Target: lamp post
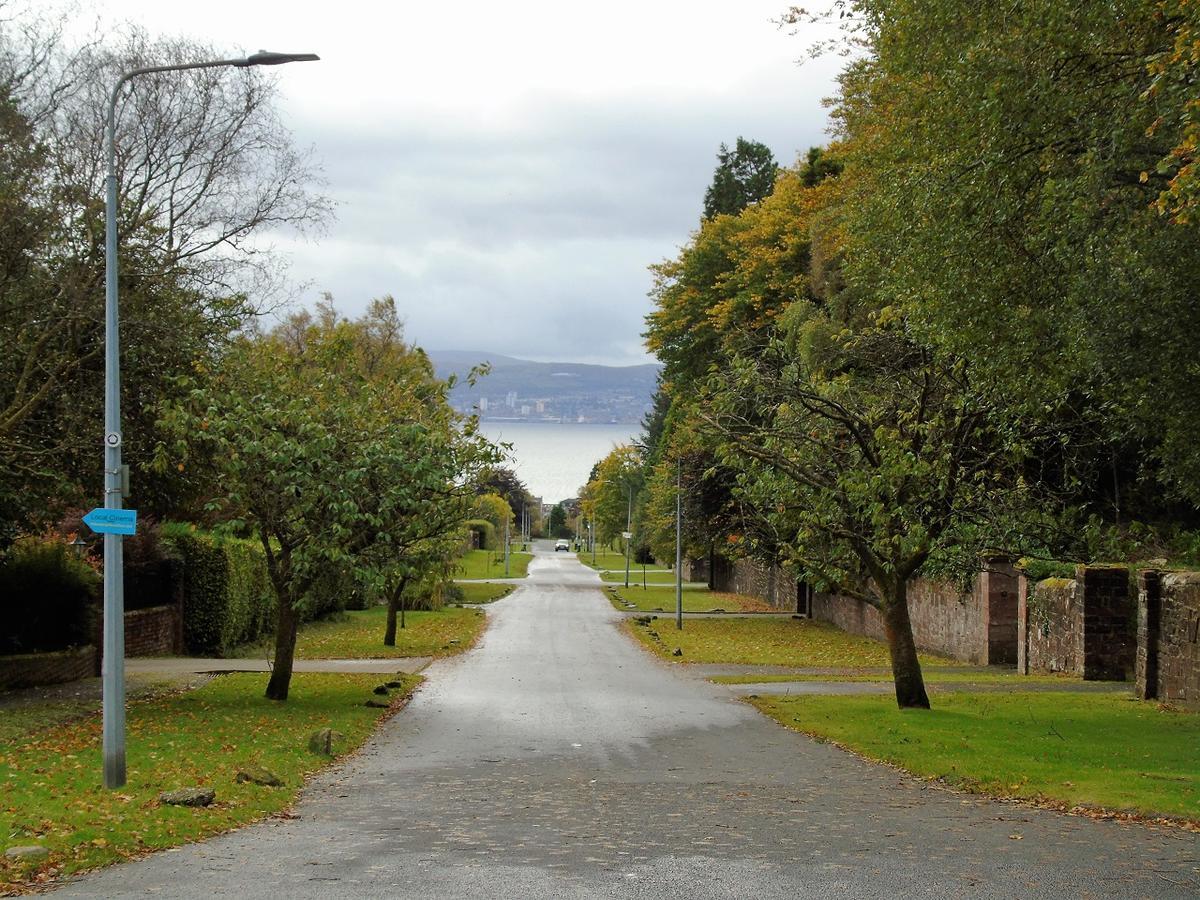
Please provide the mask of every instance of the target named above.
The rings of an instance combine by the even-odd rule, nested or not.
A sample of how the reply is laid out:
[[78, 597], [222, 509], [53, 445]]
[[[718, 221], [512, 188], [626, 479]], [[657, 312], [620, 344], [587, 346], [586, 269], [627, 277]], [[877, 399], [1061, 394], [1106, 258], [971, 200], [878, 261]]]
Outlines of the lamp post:
[[628, 488], [627, 526], [625, 534], [625, 588], [629, 588], [630, 566], [630, 546], [632, 538], [631, 520], [633, 487], [631, 483]]
[[[316, 54], [289, 54], [261, 51], [244, 58], [136, 68], [121, 75], [108, 98], [105, 125], [106, 179], [105, 324], [104, 508], [122, 509], [121, 447], [118, 288], [117, 183], [115, 141], [115, 120], [120, 91], [132, 78], [146, 74], [223, 67], [247, 67], [319, 60]], [[103, 783], [106, 788], [119, 788], [126, 782], [125, 755], [123, 545], [122, 534], [105, 533], [104, 540], [103, 594], [104, 601], [102, 695], [103, 701]]]
[[678, 630], [682, 630], [683, 623], [682, 608], [682, 555], [681, 526], [682, 522], [681, 509], [681, 461], [677, 459], [676, 500], [676, 544], [675, 549], [676, 601], [676, 624]]

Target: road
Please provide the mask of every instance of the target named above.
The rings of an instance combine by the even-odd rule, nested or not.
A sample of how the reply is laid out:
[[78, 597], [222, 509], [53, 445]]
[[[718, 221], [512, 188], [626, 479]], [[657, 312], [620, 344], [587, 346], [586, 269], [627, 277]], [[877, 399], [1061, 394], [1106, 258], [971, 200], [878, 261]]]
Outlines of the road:
[[525, 585], [490, 609], [491, 627], [475, 651], [431, 665], [427, 684], [360, 754], [320, 777], [307, 789], [293, 819], [277, 820], [84, 877], [55, 893], [63, 897], [281, 898], [372, 897], [655, 898], [998, 897], [1194, 897], [1200, 894], [1200, 836], [1177, 830], [1100, 822], [962, 795], [920, 782], [785, 730], [715, 687], [654, 660], [616, 629], [623, 617], [603, 599], [597, 577], [574, 559], [539, 550]]

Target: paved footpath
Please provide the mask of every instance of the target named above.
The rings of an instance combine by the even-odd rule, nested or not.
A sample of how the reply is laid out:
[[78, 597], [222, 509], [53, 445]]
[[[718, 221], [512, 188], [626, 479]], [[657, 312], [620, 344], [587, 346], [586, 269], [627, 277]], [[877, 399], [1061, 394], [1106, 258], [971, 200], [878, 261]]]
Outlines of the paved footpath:
[[930, 786], [783, 729], [718, 687], [673, 670], [639, 649], [614, 626], [623, 619], [599, 592], [597, 576], [562, 554], [538, 553], [525, 586], [490, 608], [491, 626], [475, 651], [431, 665], [427, 684], [360, 754], [314, 781], [291, 819], [273, 821], [84, 877], [55, 893], [62, 897], [282, 898], [373, 897], [653, 898], [1196, 897], [1200, 892], [1200, 836], [1177, 830], [1094, 821], [966, 796]]

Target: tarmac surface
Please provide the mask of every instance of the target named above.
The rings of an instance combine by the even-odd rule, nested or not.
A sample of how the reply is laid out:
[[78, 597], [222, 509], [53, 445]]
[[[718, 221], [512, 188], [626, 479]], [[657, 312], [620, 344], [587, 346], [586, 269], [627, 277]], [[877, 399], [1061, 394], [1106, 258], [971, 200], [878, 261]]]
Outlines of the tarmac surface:
[[600, 593], [598, 577], [570, 557], [540, 550], [521, 589], [489, 607], [490, 628], [474, 651], [429, 665], [427, 682], [405, 711], [388, 721], [363, 751], [319, 777], [306, 789], [294, 815], [83, 877], [56, 892], [55, 897], [290, 898], [364, 897], [661, 898], [1106, 897], [1193, 898], [1200, 894], [1200, 835], [1170, 828], [1087, 819], [964, 795], [930, 785], [784, 729], [734, 698], [730, 691], [654, 659], [617, 630], [623, 618]]

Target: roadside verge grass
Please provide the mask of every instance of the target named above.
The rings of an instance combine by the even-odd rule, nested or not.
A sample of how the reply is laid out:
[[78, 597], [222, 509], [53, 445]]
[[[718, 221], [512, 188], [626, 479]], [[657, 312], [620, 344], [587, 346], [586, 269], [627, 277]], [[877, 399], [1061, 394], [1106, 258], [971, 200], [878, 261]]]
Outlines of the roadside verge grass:
[[[628, 610], [624, 602], [632, 603], [640, 611], [670, 614], [675, 611], [675, 586], [656, 586], [652, 584], [646, 588], [631, 582], [630, 588], [614, 585], [605, 585], [606, 594], [617, 609]], [[711, 592], [705, 587], [688, 589], [686, 584], [682, 594], [683, 611], [688, 612], [707, 612], [719, 609], [729, 612], [779, 612], [756, 598], [743, 595]]]
[[444, 656], [462, 652], [473, 645], [486, 626], [486, 616], [481, 610], [451, 607], [436, 611], [411, 611], [405, 613], [406, 628], [396, 630], [396, 646], [388, 647], [383, 644], [387, 613], [386, 607], [378, 606], [366, 610], [345, 612], [334, 618], [302, 626], [298, 636], [296, 654], [297, 659], [378, 659], [421, 656]]
[[[0, 857], [0, 891], [10, 890], [221, 832], [285, 810], [292, 804], [305, 778], [328, 764], [329, 758], [309, 751], [308, 736], [326, 727], [346, 735], [333, 748], [340, 755], [360, 747], [382, 718], [401, 706], [420, 682], [419, 676], [388, 676], [403, 683], [390, 694], [390, 710], [364, 706], [381, 676], [297, 673], [293, 677], [289, 700], [281, 704], [262, 697], [266, 676], [258, 672], [219, 676], [198, 689], [130, 704], [127, 721], [128, 785], [116, 791], [101, 788], [101, 720], [96, 714], [65, 724], [36, 728], [0, 747], [0, 839], [4, 847], [38, 845], [50, 851], [47, 859], [29, 865]], [[194, 786], [215, 788], [217, 800], [207, 808], [172, 807], [158, 802], [160, 792]], [[282, 779], [283, 788], [235, 782], [239, 766], [263, 765]]]
[[[641, 565], [633, 565], [630, 570], [630, 585], [636, 584], [640, 587], [643, 583], [643, 574], [645, 578], [645, 583], [651, 586], [660, 585], [669, 585], [673, 587], [675, 580], [675, 571], [656, 568], [648, 568], [644, 573]], [[623, 567], [617, 569], [601, 572], [601, 580], [608, 583], [619, 583], [623, 585], [625, 576]], [[685, 582], [685, 589], [694, 589], [701, 586], [708, 587], [704, 583]]]
[[[623, 553], [608, 548], [596, 547], [595, 560], [594, 564], [592, 552], [581, 551], [577, 554], [580, 561], [589, 567], [599, 570], [613, 570], [620, 569], [623, 575], [625, 564], [625, 557]], [[631, 573], [634, 566], [639, 567], [631, 561]]]
[[483, 604], [493, 602], [509, 595], [514, 590], [514, 586], [510, 584], [472, 583], [456, 583], [456, 587], [462, 592], [462, 603], [473, 604]]
[[[683, 630], [677, 630], [672, 620], [657, 619], [647, 626], [631, 621], [624, 623], [627, 630], [654, 652], [666, 658], [686, 663], [711, 663], [790, 666], [799, 668], [816, 667], [891, 667], [886, 645], [868, 638], [849, 634], [831, 626], [805, 619], [761, 618], [685, 619]], [[920, 654], [922, 666], [957, 665], [951, 660], [927, 654]], [[682, 657], [671, 656], [676, 647], [682, 650]]]
[[[923, 672], [924, 682], [932, 684], [944, 683], [995, 684], [1007, 684], [1019, 691], [1022, 685], [1034, 684], [1043, 685], [1057, 685], [1084, 684], [1082, 677], [1060, 674], [1044, 674], [1024, 675], [996, 673], [981, 669], [977, 672], [940, 671], [937, 667]], [[832, 682], [893, 683], [893, 676], [889, 673], [865, 673], [853, 670], [846, 670], [831, 674], [807, 673], [785, 674], [773, 674], [719, 675], [708, 678], [710, 682], [730, 685], [802, 682]]]
[[529, 552], [511, 551], [509, 557], [509, 573], [506, 577], [503, 548], [495, 551], [483, 550], [470, 550], [457, 561], [456, 579], [521, 578], [527, 577], [528, 565], [534, 556]]
[[827, 696], [755, 697], [750, 702], [783, 725], [838, 744], [861, 755], [961, 789], [1006, 798], [1018, 798], [1062, 808], [1082, 808], [1181, 818], [1200, 825], [1200, 714], [1178, 712], [1115, 694], [1037, 693], [943, 694], [936, 697], [932, 711], [898, 710], [893, 697], [884, 696]]

